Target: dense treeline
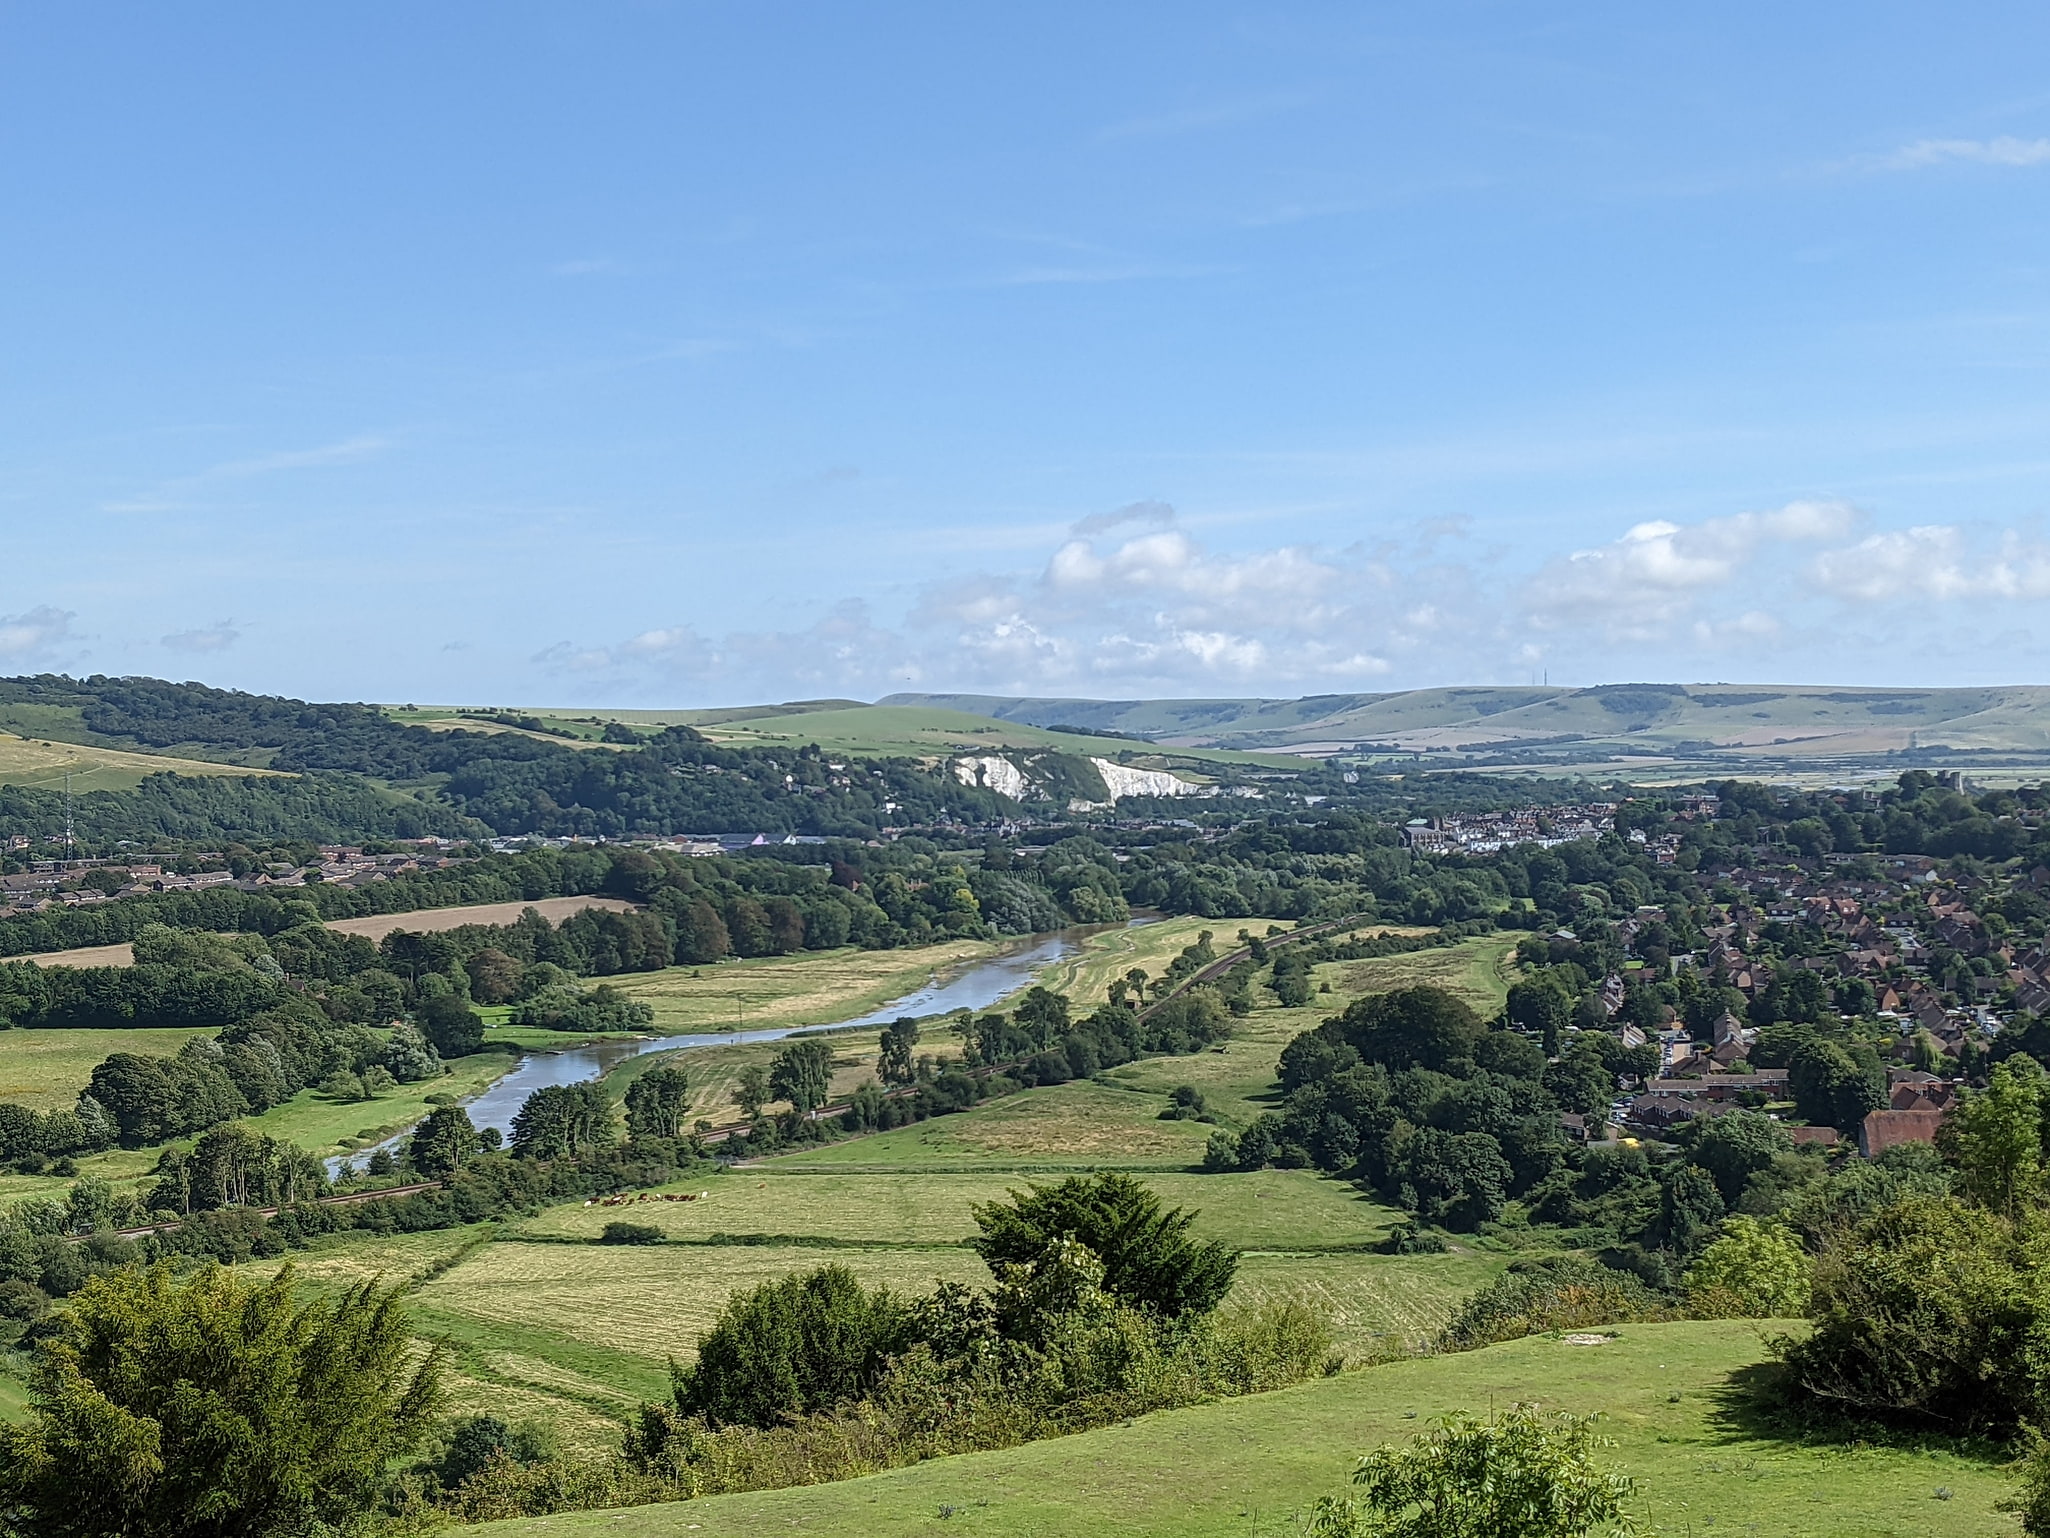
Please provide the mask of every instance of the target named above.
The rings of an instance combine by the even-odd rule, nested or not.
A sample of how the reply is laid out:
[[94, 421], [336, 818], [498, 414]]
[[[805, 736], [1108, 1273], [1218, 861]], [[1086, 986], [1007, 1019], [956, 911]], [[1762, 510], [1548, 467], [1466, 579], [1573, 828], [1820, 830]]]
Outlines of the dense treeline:
[[188, 775], [164, 773], [147, 776], [133, 791], [89, 790], [67, 799], [61, 791], [13, 785], [0, 786], [0, 834], [22, 834], [41, 846], [64, 831], [69, 812], [81, 850], [111, 852], [123, 844], [146, 847], [164, 844], [217, 848], [225, 841], [263, 845], [282, 840], [328, 843], [435, 836], [462, 838], [484, 836], [491, 830], [447, 805], [383, 790], [347, 775], [326, 773], [286, 776]]

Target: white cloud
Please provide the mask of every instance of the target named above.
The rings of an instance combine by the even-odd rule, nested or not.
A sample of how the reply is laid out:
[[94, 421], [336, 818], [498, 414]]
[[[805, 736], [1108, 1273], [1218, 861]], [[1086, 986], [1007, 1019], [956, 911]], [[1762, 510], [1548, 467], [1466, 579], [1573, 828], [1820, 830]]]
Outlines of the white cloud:
[[23, 658], [38, 655], [75, 638], [70, 623], [77, 617], [74, 613], [43, 605], [17, 615], [0, 615], [0, 658]]
[[2025, 139], [2003, 136], [1987, 140], [1953, 139], [1927, 139], [1916, 141], [1883, 158], [1881, 164], [1890, 170], [1917, 170], [1950, 163], [1967, 163], [2018, 168], [2050, 163], [2050, 138]]
[[1872, 535], [1853, 545], [1819, 555], [1814, 564], [1815, 579], [1827, 591], [1849, 600], [1870, 602], [1909, 597], [1937, 600], [1968, 598], [2039, 599], [2050, 597], [2050, 547], [2012, 531], [2002, 532], [1991, 549], [1977, 549], [1965, 531], [1952, 525], [1927, 525]]
[[1864, 515], [1842, 500], [1799, 500], [1775, 508], [1683, 522], [1663, 518], [1632, 524], [1607, 542], [1515, 566], [1473, 530], [1440, 523], [1379, 531], [1372, 549], [1294, 545], [1224, 549], [1183, 528], [1166, 504], [1140, 503], [1050, 530], [1039, 570], [983, 570], [927, 585], [899, 622], [884, 622], [850, 599], [807, 627], [711, 636], [680, 620], [597, 645], [561, 642], [535, 658], [549, 670], [623, 688], [687, 687], [693, 698], [751, 699], [874, 694], [920, 688], [1092, 696], [1323, 693], [1428, 683], [1520, 681], [1547, 667], [1585, 680], [1701, 676], [1734, 655], [1811, 672], [1849, 635], [1843, 615], [1823, 616], [1829, 598], [2050, 599], [2050, 544], [2012, 532], [1973, 536], [1948, 524], [1869, 533]]
[[1697, 596], [1733, 583], [1768, 545], [1838, 539], [1856, 527], [1860, 514], [1842, 501], [1795, 501], [1773, 511], [1743, 513], [1684, 526], [1664, 520], [1638, 524], [1607, 545], [1577, 551], [1547, 563], [1528, 583], [1524, 596], [1527, 614], [1538, 627], [1605, 628], [1617, 634], [1643, 637], [1689, 617]]
[[222, 619], [207, 627], [196, 628], [163, 636], [160, 644], [169, 649], [191, 653], [213, 653], [228, 650], [240, 637], [240, 631], [233, 619]]

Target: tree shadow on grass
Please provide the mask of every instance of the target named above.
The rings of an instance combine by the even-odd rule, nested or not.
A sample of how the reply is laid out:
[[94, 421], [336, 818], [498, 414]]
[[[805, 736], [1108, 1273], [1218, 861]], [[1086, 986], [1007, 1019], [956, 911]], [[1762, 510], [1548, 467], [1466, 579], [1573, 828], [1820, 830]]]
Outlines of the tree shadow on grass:
[[1705, 1422], [1706, 1439], [1728, 1446], [1766, 1442], [1797, 1449], [1828, 1449], [1849, 1452], [1871, 1449], [1914, 1454], [1943, 1453], [1992, 1471], [2013, 1462], [2017, 1449], [1993, 1437], [1948, 1434], [1934, 1428], [1899, 1426], [1849, 1413], [1803, 1395], [1787, 1364], [1770, 1360], [1736, 1369], [1707, 1394], [1713, 1407]]

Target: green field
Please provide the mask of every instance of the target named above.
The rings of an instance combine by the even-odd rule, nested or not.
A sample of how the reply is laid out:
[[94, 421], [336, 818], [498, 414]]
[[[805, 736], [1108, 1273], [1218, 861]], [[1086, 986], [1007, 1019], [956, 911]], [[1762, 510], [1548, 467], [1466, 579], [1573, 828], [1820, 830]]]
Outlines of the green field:
[[175, 1054], [188, 1039], [214, 1034], [211, 1030], [196, 1028], [79, 1029], [21, 1029], [0, 1032], [0, 1099], [18, 1102], [41, 1113], [71, 1108], [80, 1092], [88, 1087], [93, 1069], [111, 1053], [126, 1052], [166, 1056]]
[[[1516, 937], [1497, 934], [1473, 937], [1449, 947], [1436, 948], [1368, 961], [1332, 964], [1338, 969], [1332, 981], [1336, 993], [1355, 995], [1430, 984], [1457, 994], [1485, 1020], [1499, 1012], [1505, 1004], [1512, 971]], [[1320, 967], [1319, 981], [1327, 976]]]
[[[0, 784], [62, 790], [68, 776], [74, 794], [94, 790], [132, 790], [150, 775], [168, 772], [199, 776], [268, 774], [272, 771], [194, 759], [93, 746], [0, 730]], [[10, 707], [16, 713], [32, 707]]]
[[378, 1141], [416, 1123], [428, 1113], [428, 1095], [454, 1095], [462, 1099], [475, 1094], [513, 1067], [517, 1059], [505, 1054], [481, 1053], [450, 1061], [447, 1075], [417, 1083], [399, 1085], [369, 1101], [338, 1101], [310, 1089], [248, 1121], [251, 1126], [268, 1135], [325, 1155]]
[[[595, 1238], [607, 1222], [623, 1217], [656, 1226], [676, 1239], [704, 1241], [716, 1235], [762, 1235], [882, 1245], [955, 1245], [977, 1232], [970, 1209], [1047, 1178], [993, 1171], [915, 1175], [823, 1173], [797, 1159], [779, 1159], [739, 1168], [710, 1180], [686, 1180], [624, 1207], [557, 1207], [521, 1227], [534, 1236]], [[1245, 1250], [1305, 1250], [1355, 1248], [1381, 1239], [1397, 1214], [1342, 1184], [1305, 1171], [1272, 1171], [1223, 1175], [1148, 1173], [1141, 1178], [1169, 1204], [1198, 1211], [1197, 1234]], [[663, 1192], [704, 1193], [699, 1200], [683, 1204], [658, 1199]]]
[[1603, 1461], [1640, 1482], [1637, 1511], [1670, 1538], [1728, 1532], [1787, 1538], [1988, 1538], [2015, 1533], [2014, 1520], [1993, 1510], [2010, 1486], [1993, 1461], [1937, 1441], [1819, 1445], [1775, 1438], [1751, 1423], [1741, 1385], [1766, 1355], [1758, 1327], [1748, 1321], [1628, 1326], [1606, 1345], [1584, 1347], [1541, 1336], [1463, 1355], [1397, 1362], [1264, 1395], [1157, 1414], [1102, 1430], [998, 1452], [939, 1459], [861, 1480], [615, 1512], [603, 1511], [487, 1525], [483, 1534], [545, 1533], [565, 1538], [630, 1531], [638, 1538], [752, 1538], [764, 1532], [798, 1531], [824, 1538], [895, 1538], [962, 1533], [991, 1538], [1297, 1538], [1317, 1497], [1340, 1492], [1356, 1456], [1378, 1444], [1405, 1441], [1447, 1409], [1477, 1411], [1525, 1400], [1576, 1413], [1602, 1412], [1615, 1444]]
[[854, 948], [748, 960], [735, 959], [704, 967], [674, 967], [656, 973], [622, 975], [605, 981], [654, 1009], [656, 1031], [671, 1034], [829, 1024], [866, 1013], [921, 988], [932, 979], [1001, 953], [1007, 942], [960, 940], [906, 950], [863, 951]]

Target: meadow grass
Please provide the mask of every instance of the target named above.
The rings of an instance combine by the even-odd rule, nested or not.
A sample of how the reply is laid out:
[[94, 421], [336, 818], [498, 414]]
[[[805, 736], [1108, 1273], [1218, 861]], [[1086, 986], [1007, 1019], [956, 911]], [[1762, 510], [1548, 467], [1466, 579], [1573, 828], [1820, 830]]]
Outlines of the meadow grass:
[[673, 967], [659, 972], [618, 976], [603, 980], [654, 1009], [654, 1030], [675, 1035], [731, 1029], [765, 1029], [830, 1024], [871, 1011], [923, 987], [934, 974], [956, 970], [1004, 951], [1004, 942], [959, 940], [909, 950], [866, 951], [848, 948], [783, 957], [736, 959], [701, 967]]
[[447, 1074], [417, 1083], [399, 1085], [373, 1098], [361, 1101], [336, 1100], [313, 1089], [304, 1090], [285, 1103], [245, 1120], [254, 1130], [319, 1153], [337, 1152], [379, 1141], [422, 1119], [429, 1111], [428, 1096], [451, 1095], [463, 1098], [476, 1094], [516, 1065], [510, 1055], [486, 1052], [449, 1061]]
[[0, 1032], [0, 1099], [14, 1101], [42, 1113], [71, 1108], [80, 1092], [88, 1087], [93, 1069], [110, 1054], [124, 1052], [170, 1057], [192, 1038], [215, 1034], [210, 1028], [19, 1028]]
[[1200, 1162], [1211, 1128], [1198, 1122], [1157, 1120], [1164, 1102], [1146, 1094], [1094, 1082], [1075, 1082], [1017, 1093], [993, 1100], [969, 1112], [942, 1116], [918, 1124], [785, 1156], [777, 1162], [822, 1169], [878, 1169], [974, 1166], [1033, 1169], [1188, 1168]]
[[734, 1292], [829, 1263], [844, 1265], [868, 1284], [906, 1293], [925, 1293], [942, 1281], [984, 1284], [989, 1275], [977, 1256], [959, 1248], [835, 1250], [786, 1245], [728, 1245], [598, 1246], [505, 1240], [480, 1248], [449, 1272], [419, 1288], [414, 1296], [431, 1334], [435, 1322], [463, 1321], [492, 1339], [511, 1340], [501, 1331], [530, 1330], [639, 1361], [656, 1372], [671, 1354], [685, 1360]]
[[[652, 1051], [627, 1060], [606, 1077], [605, 1085], [615, 1099], [621, 1099], [634, 1080], [658, 1065], [681, 1068], [689, 1078], [690, 1120], [702, 1118], [722, 1125], [739, 1119], [741, 1113], [733, 1097], [743, 1070], [751, 1065], [766, 1069], [787, 1045], [785, 1041], [731, 1043], [679, 1049], [676, 1053]], [[881, 1031], [877, 1026], [821, 1033], [833, 1052], [831, 1095], [835, 1100], [846, 1097], [859, 1085], [877, 1077]], [[949, 1032], [929, 1026], [918, 1048], [919, 1054], [947, 1060], [959, 1055], [959, 1043]]]
[[1231, 948], [1239, 922], [1185, 916], [1100, 931], [1085, 938], [1077, 954], [1049, 967], [1038, 980], [1041, 985], [1069, 996], [1074, 1015], [1085, 1016], [1107, 1000], [1109, 984], [1136, 966], [1156, 977], [1206, 929], [1213, 934], [1213, 946], [1221, 953]]
[[1340, 977], [1333, 985], [1334, 993], [1350, 997], [1424, 985], [1439, 986], [1459, 996], [1485, 1020], [1500, 1012], [1506, 1001], [1513, 955], [1519, 936], [1496, 933], [1468, 938], [1453, 945], [1363, 961], [1333, 964]]
[[75, 794], [91, 790], [132, 790], [151, 774], [170, 772], [191, 776], [264, 775], [272, 771], [193, 759], [118, 750], [45, 739], [0, 731], [0, 784], [62, 790], [68, 772]]
[[1639, 1481], [1635, 1512], [1667, 1535], [1729, 1532], [1787, 1538], [1991, 1538], [2014, 1533], [2013, 1519], [1994, 1511], [2009, 1484], [1986, 1456], [1935, 1439], [1819, 1444], [1770, 1436], [1750, 1416], [1743, 1381], [1767, 1356], [1760, 1326], [1749, 1321], [1626, 1326], [1599, 1348], [1541, 1336], [1462, 1355], [1401, 1361], [1272, 1393], [1165, 1412], [1101, 1430], [1002, 1451], [939, 1459], [859, 1480], [666, 1505], [486, 1525], [479, 1535], [540, 1534], [572, 1538], [631, 1531], [638, 1538], [743, 1538], [794, 1530], [824, 1538], [894, 1538], [961, 1533], [993, 1538], [1274, 1538], [1301, 1534], [1317, 1497], [1340, 1494], [1356, 1457], [1380, 1444], [1405, 1442], [1450, 1409], [1486, 1412], [1521, 1400], [1576, 1413], [1600, 1412], [1616, 1445], [1599, 1455], [1604, 1466]]
[[[778, 1159], [713, 1177], [682, 1180], [624, 1208], [559, 1206], [520, 1226], [523, 1234], [594, 1239], [608, 1222], [621, 1219], [653, 1225], [672, 1237], [703, 1241], [715, 1235], [772, 1235], [884, 1246], [956, 1244], [978, 1233], [971, 1209], [1050, 1179], [1003, 1172], [862, 1174], [812, 1171]], [[1378, 1241], [1400, 1214], [1337, 1182], [1306, 1171], [1273, 1171], [1205, 1176], [1147, 1172], [1138, 1177], [1168, 1205], [1196, 1212], [1195, 1235], [1247, 1250], [1352, 1249]], [[704, 1194], [698, 1201], [678, 1204], [657, 1199], [662, 1192]]]

